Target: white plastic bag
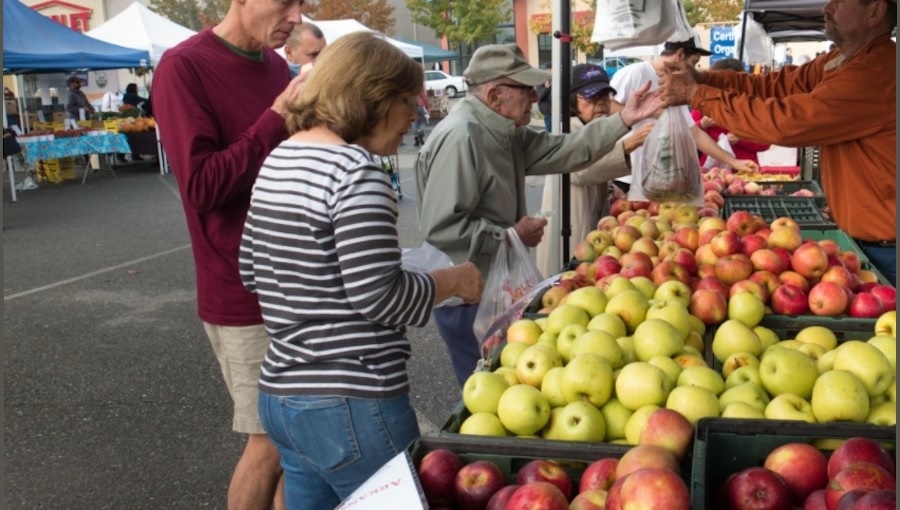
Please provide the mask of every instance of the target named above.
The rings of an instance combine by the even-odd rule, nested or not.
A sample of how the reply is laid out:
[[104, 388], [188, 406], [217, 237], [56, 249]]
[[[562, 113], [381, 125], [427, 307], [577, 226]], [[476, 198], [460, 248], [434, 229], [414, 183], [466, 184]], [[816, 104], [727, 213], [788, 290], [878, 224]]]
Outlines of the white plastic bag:
[[[703, 166], [704, 169], [709, 169], [715, 167], [726, 170], [732, 169], [730, 165], [711, 156], [707, 156]], [[727, 134], [721, 133], [718, 138], [717, 141], [718, 146], [735, 158], [735, 156], [733, 149], [728, 139]]]
[[682, 42], [694, 36], [680, 0], [597, 0], [596, 15], [591, 41], [603, 44], [606, 49], [615, 50], [630, 47], [661, 44], [669, 40]]
[[[426, 241], [419, 248], [404, 248], [401, 252], [401, 268], [406, 271], [426, 273], [436, 269], [440, 269], [453, 266], [454, 264], [452, 260], [448, 255]], [[451, 297], [436, 305], [435, 307], [448, 306], [457, 306], [461, 305], [465, 302], [459, 297]]]
[[631, 190], [641, 194], [645, 199], [661, 203], [670, 201], [703, 206], [703, 193], [697, 149], [688, 123], [679, 106], [665, 109], [647, 137], [644, 146], [644, 153], [640, 168], [637, 169], [637, 179], [633, 181], [629, 195], [631, 199]]

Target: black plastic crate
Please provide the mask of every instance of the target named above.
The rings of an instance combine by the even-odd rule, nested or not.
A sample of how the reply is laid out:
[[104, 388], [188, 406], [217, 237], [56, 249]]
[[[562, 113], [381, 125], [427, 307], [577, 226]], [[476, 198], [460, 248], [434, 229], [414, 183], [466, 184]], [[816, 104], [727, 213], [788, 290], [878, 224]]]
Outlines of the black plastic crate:
[[[812, 192], [812, 197], [791, 197], [793, 198], [812, 198], [819, 208], [823, 208], [827, 206], [827, 201], [825, 197], [824, 192], [818, 182], [810, 180], [799, 181], [791, 180], [789, 181], [778, 180], [774, 181], [754, 181], [764, 189], [770, 189], [775, 191], [775, 195], [758, 195], [759, 197], [770, 199], [778, 197], [790, 197], [796, 192], [805, 189]], [[729, 195], [723, 192], [723, 196], [726, 201], [743, 196], [757, 196], [755, 195]]]
[[843, 423], [822, 423], [814, 424], [790, 421], [731, 419], [724, 418], [705, 418], [698, 421], [693, 449], [691, 484], [692, 510], [716, 510], [713, 501], [716, 491], [730, 474], [754, 466], [762, 466], [766, 457], [774, 448], [792, 442], [803, 442], [814, 444], [828, 456], [838, 441], [854, 437], [868, 437], [882, 442], [893, 452], [896, 448], [896, 430], [892, 427], [882, 427], [869, 424]]
[[802, 228], [825, 229], [837, 229], [836, 224], [825, 215], [813, 197], [779, 197], [753, 195], [727, 196], [721, 211], [722, 217], [727, 218], [735, 211], [746, 211], [761, 216], [768, 224], [780, 217], [789, 217], [795, 220]]

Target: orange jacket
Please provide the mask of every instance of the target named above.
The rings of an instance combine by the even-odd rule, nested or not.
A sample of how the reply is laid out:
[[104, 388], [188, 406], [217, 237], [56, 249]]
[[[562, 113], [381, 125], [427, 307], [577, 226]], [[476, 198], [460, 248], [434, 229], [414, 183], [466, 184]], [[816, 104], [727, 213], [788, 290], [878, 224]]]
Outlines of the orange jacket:
[[839, 50], [833, 50], [802, 66], [786, 66], [781, 70], [758, 76], [724, 71], [708, 72], [706, 85], [699, 86], [691, 105], [738, 136], [775, 144], [794, 147], [819, 146], [821, 181], [830, 207], [838, 226], [852, 237], [868, 241], [894, 240], [896, 236], [896, 52], [895, 43], [886, 36], [870, 44], [849, 60], [842, 62]]

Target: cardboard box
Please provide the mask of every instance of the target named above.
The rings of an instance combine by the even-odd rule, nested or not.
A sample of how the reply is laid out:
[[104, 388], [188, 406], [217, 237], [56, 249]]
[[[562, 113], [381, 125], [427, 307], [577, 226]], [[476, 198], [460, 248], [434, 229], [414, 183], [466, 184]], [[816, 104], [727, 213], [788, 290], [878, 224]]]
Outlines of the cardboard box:
[[18, 104], [16, 100], [12, 99], [6, 99], [5, 102], [6, 115], [17, 115], [19, 111], [18, 108]]
[[55, 124], [55, 122], [64, 123], [66, 118], [66, 116], [65, 112], [53, 112], [52, 115], [52, 120]]

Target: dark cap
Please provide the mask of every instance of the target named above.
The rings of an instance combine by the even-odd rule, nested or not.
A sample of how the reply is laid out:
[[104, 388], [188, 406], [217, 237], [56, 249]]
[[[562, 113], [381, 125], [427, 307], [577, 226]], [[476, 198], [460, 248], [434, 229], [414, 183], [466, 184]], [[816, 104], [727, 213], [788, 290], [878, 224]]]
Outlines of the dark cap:
[[683, 49], [686, 55], [698, 54], [702, 56], [712, 56], [711, 52], [698, 46], [699, 38], [696, 34], [692, 38], [685, 41], [671, 42], [666, 42], [663, 49], [670, 51], [674, 51], [679, 49]]
[[521, 49], [514, 44], [493, 44], [480, 47], [474, 52], [468, 66], [464, 72], [464, 77], [469, 84], [475, 85], [501, 78], [507, 77], [519, 83], [530, 86], [537, 86], [550, 79], [550, 73], [536, 68], [530, 65]]
[[596, 97], [606, 92], [610, 92], [615, 93], [615, 90], [611, 87], [608, 76], [604, 69], [598, 66], [590, 64], [577, 64], [572, 71], [573, 74], [571, 88], [571, 93], [577, 93], [588, 99]]

